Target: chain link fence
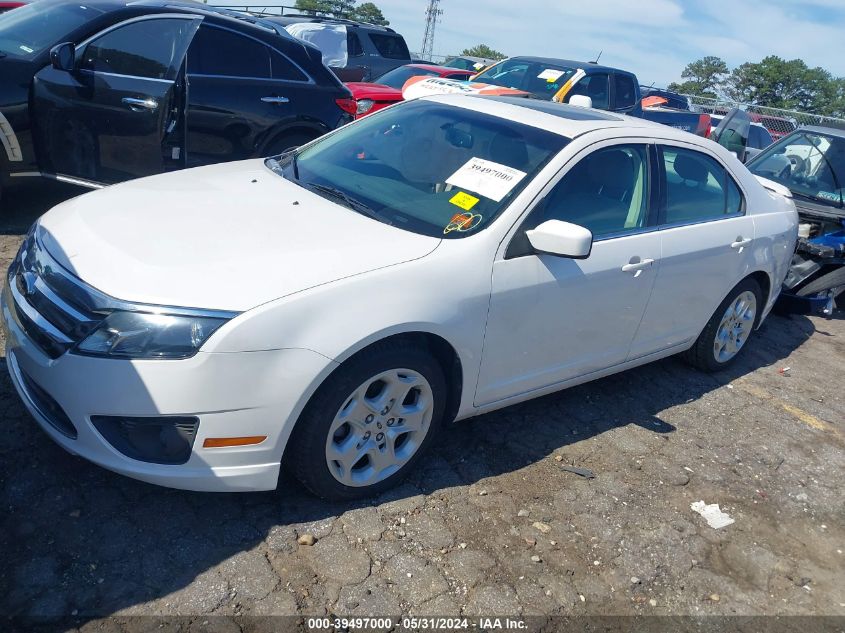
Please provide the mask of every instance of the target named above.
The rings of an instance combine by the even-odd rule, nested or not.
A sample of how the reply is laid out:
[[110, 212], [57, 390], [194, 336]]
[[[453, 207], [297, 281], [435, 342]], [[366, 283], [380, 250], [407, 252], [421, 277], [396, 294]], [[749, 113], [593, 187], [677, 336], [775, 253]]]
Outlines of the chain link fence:
[[420, 59], [433, 64], [437, 65], [441, 65], [450, 59], [458, 56], [456, 55], [427, 55], [423, 57], [419, 53], [411, 52], [411, 57], [415, 60]]
[[815, 125], [845, 129], [845, 119], [811, 114], [798, 111], [746, 104], [725, 99], [716, 99], [684, 94], [689, 100], [690, 106], [693, 111], [720, 117], [724, 116], [734, 107], [748, 112], [753, 122], [760, 123], [769, 130], [775, 140], [793, 131], [798, 127], [808, 125]]

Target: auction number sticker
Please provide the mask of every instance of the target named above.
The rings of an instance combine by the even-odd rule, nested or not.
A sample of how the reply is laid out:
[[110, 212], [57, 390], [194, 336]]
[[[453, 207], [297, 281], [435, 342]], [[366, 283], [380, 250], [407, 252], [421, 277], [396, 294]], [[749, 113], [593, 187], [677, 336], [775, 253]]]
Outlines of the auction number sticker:
[[566, 73], [560, 70], [550, 69], [546, 69], [538, 75], [538, 79], [543, 79], [551, 83], [553, 83]]
[[516, 186], [526, 177], [526, 173], [498, 163], [475, 157], [465, 164], [448, 179], [446, 183], [461, 189], [467, 189], [495, 201], [499, 202]]

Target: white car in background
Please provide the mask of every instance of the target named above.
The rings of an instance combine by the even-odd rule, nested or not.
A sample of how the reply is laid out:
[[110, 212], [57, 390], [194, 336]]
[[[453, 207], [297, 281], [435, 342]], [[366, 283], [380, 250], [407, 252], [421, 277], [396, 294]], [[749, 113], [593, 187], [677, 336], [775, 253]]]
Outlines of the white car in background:
[[523, 99], [440, 96], [408, 102], [361, 120], [281, 157], [200, 168], [116, 185], [60, 204], [35, 223], [10, 270], [3, 296], [8, 368], [20, 396], [46, 432], [63, 447], [113, 471], [165, 486], [210, 491], [274, 489], [283, 463], [315, 493], [326, 498], [351, 498], [382, 492], [410, 470], [446, 423], [486, 412], [682, 352], [702, 370], [719, 370], [733, 362], [774, 304], [794, 250], [798, 219], [788, 191], [770, 182], [768, 190], [726, 150], [704, 139], [664, 126], [594, 110]]

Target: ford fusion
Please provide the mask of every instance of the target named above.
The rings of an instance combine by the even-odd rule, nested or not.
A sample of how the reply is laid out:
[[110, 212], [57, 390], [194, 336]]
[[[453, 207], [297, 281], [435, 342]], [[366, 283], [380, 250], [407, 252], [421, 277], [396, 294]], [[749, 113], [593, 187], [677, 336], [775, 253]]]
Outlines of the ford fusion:
[[96, 191], [56, 206], [32, 227], [8, 273], [2, 303], [8, 370], [23, 401], [47, 434], [67, 450], [119, 473], [165, 486], [210, 491], [274, 489], [283, 464], [317, 495], [335, 499], [372, 495], [392, 485], [418, 464], [444, 425], [678, 353], [705, 371], [720, 370], [737, 360], [777, 297], [795, 246], [798, 219], [787, 189], [753, 176], [721, 146], [668, 127], [588, 109], [523, 99], [440, 96], [408, 102], [351, 124], [296, 150], [273, 158], [218, 165], [142, 179]]

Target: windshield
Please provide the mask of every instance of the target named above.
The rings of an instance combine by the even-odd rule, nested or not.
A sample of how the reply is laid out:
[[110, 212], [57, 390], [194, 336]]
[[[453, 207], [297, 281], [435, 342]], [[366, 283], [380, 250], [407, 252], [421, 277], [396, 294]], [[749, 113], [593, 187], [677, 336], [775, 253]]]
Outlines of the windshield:
[[102, 13], [102, 11], [78, 4], [45, 2], [35, 2], [0, 15], [0, 56], [12, 56], [30, 59], [63, 40], [69, 34]]
[[547, 100], [551, 100], [569, 79], [576, 73], [578, 69], [542, 62], [533, 62], [517, 59], [509, 59], [486, 70], [477, 76], [474, 81], [481, 83], [489, 84], [516, 89], [531, 93], [534, 97]]
[[437, 72], [406, 66], [402, 66], [387, 72], [373, 81], [378, 84], [385, 85], [400, 90], [403, 88], [408, 79], [418, 76], [438, 76]]
[[448, 67], [477, 72], [482, 70], [486, 65], [483, 61], [466, 58], [458, 57], [447, 61], [442, 65]]
[[772, 180], [787, 186], [793, 193], [819, 203], [842, 208], [845, 197], [845, 138], [809, 131], [798, 131], [788, 136], [769, 148], [749, 163], [748, 167], [752, 173]]
[[550, 132], [470, 110], [417, 99], [389, 109], [348, 125], [285, 160], [268, 159], [268, 166], [308, 189], [386, 223], [424, 235], [449, 239], [466, 237], [484, 229], [496, 218], [544, 165], [568, 143], [568, 139]]

